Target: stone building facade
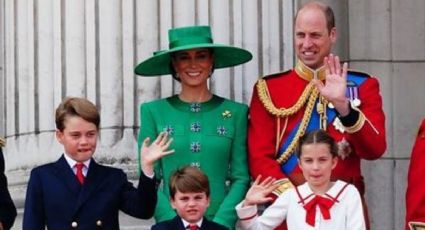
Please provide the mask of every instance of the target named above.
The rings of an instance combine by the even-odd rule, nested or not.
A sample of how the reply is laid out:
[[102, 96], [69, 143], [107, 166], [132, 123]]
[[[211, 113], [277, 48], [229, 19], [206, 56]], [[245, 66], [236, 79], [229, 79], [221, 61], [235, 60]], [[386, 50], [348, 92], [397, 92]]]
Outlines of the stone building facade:
[[[133, 75], [133, 67], [155, 51], [167, 47], [167, 30], [172, 27], [197, 24], [211, 24], [216, 42], [230, 44], [246, 48], [255, 55], [251, 62], [235, 68], [215, 71], [209, 85], [216, 94], [249, 104], [253, 85], [260, 76], [291, 68], [294, 62], [292, 35], [294, 11], [306, 0], [101, 0], [0, 0], [0, 134], [7, 138], [6, 159], [9, 186], [20, 213], [14, 229], [20, 229], [27, 181], [30, 170], [35, 166], [54, 160], [59, 157], [61, 150], [54, 137], [54, 109], [64, 96], [79, 96], [86, 97], [98, 105], [102, 116], [100, 144], [95, 156], [99, 161], [125, 169], [131, 179], [136, 179], [136, 138], [139, 127], [139, 103], [168, 96], [178, 92], [180, 86], [168, 76], [157, 78], [141, 78]], [[404, 199], [407, 170], [413, 138], [420, 120], [425, 114], [425, 79], [422, 75], [425, 70], [425, 2], [421, 0], [326, 0], [333, 8], [336, 14], [339, 39], [334, 51], [350, 64], [350, 68], [363, 70], [379, 78], [387, 121], [388, 148], [385, 156], [376, 161], [363, 163], [367, 189], [367, 199], [372, 222], [372, 229], [402, 229], [404, 222]], [[142, 221], [122, 216], [123, 229], [148, 229], [152, 221]]]

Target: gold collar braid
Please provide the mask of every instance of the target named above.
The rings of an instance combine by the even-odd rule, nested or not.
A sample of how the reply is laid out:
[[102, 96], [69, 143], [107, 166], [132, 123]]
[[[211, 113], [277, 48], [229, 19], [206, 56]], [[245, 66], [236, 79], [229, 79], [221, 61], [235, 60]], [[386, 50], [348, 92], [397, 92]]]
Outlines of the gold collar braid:
[[313, 79], [318, 79], [322, 81], [326, 79], [325, 65], [315, 70], [312, 69], [307, 66], [302, 62], [299, 59], [298, 61], [294, 69], [295, 69], [295, 72], [302, 78], [307, 81], [311, 81]]

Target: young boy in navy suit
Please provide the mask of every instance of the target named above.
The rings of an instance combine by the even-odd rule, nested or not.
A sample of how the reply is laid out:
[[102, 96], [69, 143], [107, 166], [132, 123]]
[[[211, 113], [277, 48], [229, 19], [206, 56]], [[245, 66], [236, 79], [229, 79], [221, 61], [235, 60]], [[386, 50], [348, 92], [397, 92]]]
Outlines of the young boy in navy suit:
[[186, 166], [174, 172], [170, 178], [169, 188], [170, 194], [171, 205], [176, 211], [178, 215], [173, 220], [164, 221], [152, 226], [151, 230], [227, 230], [228, 228], [205, 218], [204, 214], [210, 203], [210, 190], [209, 181], [206, 175], [201, 170], [196, 167], [190, 166]]
[[56, 110], [56, 139], [64, 146], [64, 153], [58, 161], [37, 167], [32, 170], [28, 186], [24, 212], [23, 229], [76, 229], [119, 229], [118, 215], [120, 210], [134, 217], [145, 219], [152, 217], [157, 201], [157, 189], [153, 171], [153, 162], [165, 155], [170, 154], [174, 150], [167, 150], [171, 142], [165, 133], [161, 133], [151, 145], [149, 139], [145, 140], [142, 147], [142, 163], [141, 167], [143, 172], [139, 179], [138, 187], [134, 188], [128, 180], [126, 175], [122, 170], [98, 164], [92, 157], [95, 151], [99, 132], [100, 116], [95, 105], [83, 98], [70, 97], [65, 99]]

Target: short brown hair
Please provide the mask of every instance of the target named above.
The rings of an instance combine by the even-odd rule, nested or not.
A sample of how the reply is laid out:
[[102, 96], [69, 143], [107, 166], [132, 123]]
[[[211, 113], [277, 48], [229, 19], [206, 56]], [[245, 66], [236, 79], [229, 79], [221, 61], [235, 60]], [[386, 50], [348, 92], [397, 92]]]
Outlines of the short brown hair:
[[320, 143], [327, 144], [329, 147], [332, 157], [336, 157], [338, 154], [338, 149], [334, 139], [325, 131], [320, 129], [318, 130], [312, 131], [308, 133], [307, 133], [300, 138], [299, 141], [296, 151], [297, 157], [300, 158], [302, 154], [302, 146], [306, 145], [307, 144], [318, 144]]
[[295, 18], [295, 22], [297, 18], [300, 11], [306, 8], [314, 8], [319, 9], [324, 13], [326, 20], [328, 32], [330, 33], [331, 31], [335, 26], [335, 18], [334, 13], [331, 7], [325, 4], [320, 2], [313, 1], [308, 3], [307, 3], [300, 8], [297, 12]]
[[63, 131], [65, 127], [64, 123], [65, 119], [69, 116], [77, 116], [91, 123], [95, 124], [96, 128], [99, 129], [100, 120], [100, 116], [98, 111], [95, 105], [88, 100], [84, 98], [74, 97], [66, 97], [56, 109], [55, 118], [56, 128], [61, 131]]
[[176, 170], [171, 176], [169, 185], [170, 195], [173, 199], [177, 191], [184, 193], [199, 193], [204, 192], [208, 198], [210, 194], [210, 189], [208, 177], [198, 168], [194, 166], [186, 166]]

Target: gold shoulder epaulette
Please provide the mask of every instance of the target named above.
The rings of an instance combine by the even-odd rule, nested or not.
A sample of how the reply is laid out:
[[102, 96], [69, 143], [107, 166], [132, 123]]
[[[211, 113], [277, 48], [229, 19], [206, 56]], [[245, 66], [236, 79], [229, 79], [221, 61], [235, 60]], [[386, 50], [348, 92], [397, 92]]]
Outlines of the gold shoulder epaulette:
[[268, 111], [274, 115], [277, 115], [276, 112], [277, 109], [274, 106], [272, 101], [271, 100], [267, 85], [266, 80], [278, 77], [283, 76], [291, 70], [285, 70], [287, 71], [279, 72], [263, 76], [258, 79], [256, 83], [256, 87], [258, 92], [258, 95], [260, 100]]
[[4, 140], [1, 136], [0, 139], [0, 147], [4, 147], [6, 143], [5, 138]]
[[349, 69], [348, 72], [348, 74], [357, 76], [361, 77], [365, 77], [367, 78], [371, 77], [371, 75], [365, 72], [357, 71], [359, 70]]
[[292, 70], [293, 69], [288, 69], [290, 70], [287, 70], [279, 72], [266, 75], [261, 77], [261, 79], [269, 79], [281, 76], [286, 74]]

